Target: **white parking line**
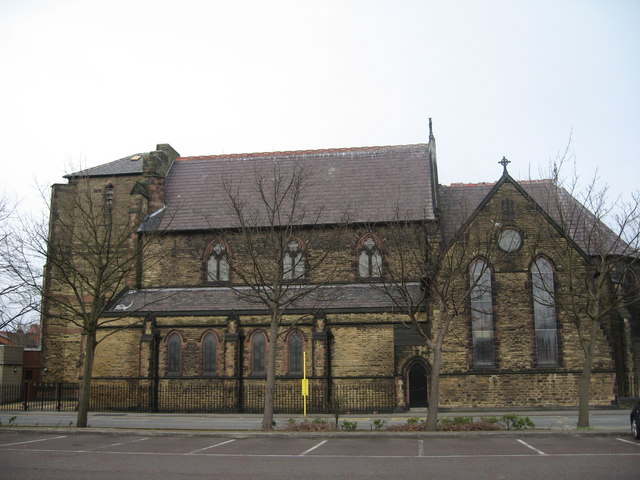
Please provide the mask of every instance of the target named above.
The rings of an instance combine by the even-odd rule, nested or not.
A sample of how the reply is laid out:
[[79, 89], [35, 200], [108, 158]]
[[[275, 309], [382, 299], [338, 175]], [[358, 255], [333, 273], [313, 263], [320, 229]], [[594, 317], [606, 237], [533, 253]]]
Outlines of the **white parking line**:
[[57, 436], [59, 437], [48, 438], [19, 442], [4, 444], [0, 445], [0, 447], [12, 446], [17, 445], [27, 444], [46, 441], [59, 439], [66, 438], [66, 436]]
[[632, 444], [636, 446], [640, 447], [640, 443], [620, 438], [616, 438], [616, 440], [618, 440], [622, 442]]
[[419, 440], [418, 447], [418, 456], [420, 457], [424, 456], [424, 440]]
[[517, 439], [517, 441], [525, 446], [530, 449], [534, 451], [540, 455], [547, 455], [546, 453], [536, 448], [524, 441], [520, 439]]
[[235, 441], [235, 439], [231, 439], [231, 440], [226, 441], [216, 444], [187, 453], [190, 455], [205, 451], [222, 445], [230, 443]]
[[[68, 453], [131, 456], [183, 457], [193, 455], [193, 453], [165, 452], [106, 451], [45, 449], [34, 448], [27, 451], [33, 452]], [[538, 458], [540, 455], [526, 454], [442, 454], [438, 455], [425, 455], [420, 459], [461, 459], [484, 458]], [[227, 457], [244, 458], [277, 458], [300, 459], [305, 456], [298, 454], [256, 454], [234, 453], [203, 453], [202, 456], [218, 457], [223, 458]], [[354, 458], [381, 459], [414, 459], [419, 458], [414, 455], [348, 455], [334, 454], [324, 455], [320, 454], [312, 456], [315, 458], [333, 459]], [[582, 453], [544, 454], [547, 458], [562, 457], [587, 457], [591, 456], [612, 457], [640, 457], [640, 453], [630, 453]], [[6, 451], [25, 451], [17, 448], [10, 448]]]
[[113, 444], [97, 447], [91, 450], [95, 450], [117, 446], [134, 443], [147, 440], [149, 439], [149, 437], [145, 437], [143, 438], [137, 439], [125, 442], [121, 442]]
[[323, 441], [301, 453], [300, 456], [303, 456], [318, 448], [328, 442], [328, 440], [323, 440]]

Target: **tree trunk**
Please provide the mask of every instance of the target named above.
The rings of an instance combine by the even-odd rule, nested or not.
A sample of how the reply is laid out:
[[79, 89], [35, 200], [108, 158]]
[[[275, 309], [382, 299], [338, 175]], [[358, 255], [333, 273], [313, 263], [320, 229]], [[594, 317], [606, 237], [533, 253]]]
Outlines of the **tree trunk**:
[[92, 373], [94, 358], [96, 343], [96, 336], [95, 332], [87, 332], [86, 337], [85, 355], [83, 367], [83, 377], [81, 383], [80, 393], [78, 405], [77, 420], [77, 426], [82, 428], [87, 427], [87, 423]]
[[590, 426], [589, 421], [589, 409], [590, 387], [590, 382], [592, 374], [592, 355], [585, 356], [585, 363], [580, 377], [579, 390], [578, 420], [577, 427], [580, 428], [585, 428]]
[[274, 402], [275, 381], [276, 373], [277, 338], [279, 321], [277, 314], [272, 314], [271, 324], [270, 329], [269, 344], [266, 369], [266, 378], [264, 402], [264, 409], [262, 425], [262, 430], [273, 430]]
[[428, 431], [436, 431], [437, 427], [439, 402], [439, 390], [440, 372], [442, 360], [442, 349], [441, 345], [437, 344], [433, 350], [433, 363], [431, 368], [428, 397], [429, 401], [427, 418], [426, 423], [426, 427]]

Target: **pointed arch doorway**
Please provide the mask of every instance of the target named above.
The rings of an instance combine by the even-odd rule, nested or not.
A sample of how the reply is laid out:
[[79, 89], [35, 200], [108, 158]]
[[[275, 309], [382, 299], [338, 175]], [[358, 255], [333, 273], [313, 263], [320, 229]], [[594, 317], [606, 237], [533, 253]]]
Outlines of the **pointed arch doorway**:
[[416, 361], [411, 364], [407, 372], [406, 378], [408, 387], [407, 391], [408, 395], [408, 402], [409, 408], [423, 408], [428, 406], [428, 382], [427, 369], [423, 363], [424, 362]]

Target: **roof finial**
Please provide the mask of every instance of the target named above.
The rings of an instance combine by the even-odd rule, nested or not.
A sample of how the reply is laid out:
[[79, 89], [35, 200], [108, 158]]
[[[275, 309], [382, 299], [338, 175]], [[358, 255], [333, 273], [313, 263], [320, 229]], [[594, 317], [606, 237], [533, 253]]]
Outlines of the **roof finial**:
[[510, 162], [511, 163], [504, 155], [502, 159], [502, 160], [498, 162], [498, 163], [502, 165], [504, 170], [503, 169], [503, 174], [507, 174], [507, 166]]
[[433, 136], [432, 121], [431, 117], [429, 117], [429, 137], [432, 138]]

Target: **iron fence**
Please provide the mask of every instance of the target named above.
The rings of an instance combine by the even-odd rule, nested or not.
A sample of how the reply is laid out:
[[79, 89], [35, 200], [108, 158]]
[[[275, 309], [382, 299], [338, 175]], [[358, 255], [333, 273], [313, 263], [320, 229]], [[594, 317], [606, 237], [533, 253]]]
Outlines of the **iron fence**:
[[[264, 408], [264, 380], [202, 379], [163, 379], [156, 383], [151, 380], [130, 380], [92, 381], [89, 405], [89, 411], [136, 412], [194, 413], [261, 413]], [[331, 413], [337, 409], [342, 412], [359, 413], [388, 412], [394, 409], [395, 390], [392, 378], [373, 381], [353, 381], [329, 385], [323, 380], [312, 380], [307, 401], [307, 412], [312, 413]], [[80, 385], [76, 383], [46, 383], [34, 384], [30, 382], [23, 385], [0, 385], [0, 410], [71, 411], [77, 410], [80, 391]], [[274, 413], [301, 413], [303, 409], [303, 399], [299, 380], [287, 380], [276, 383], [274, 394]]]

